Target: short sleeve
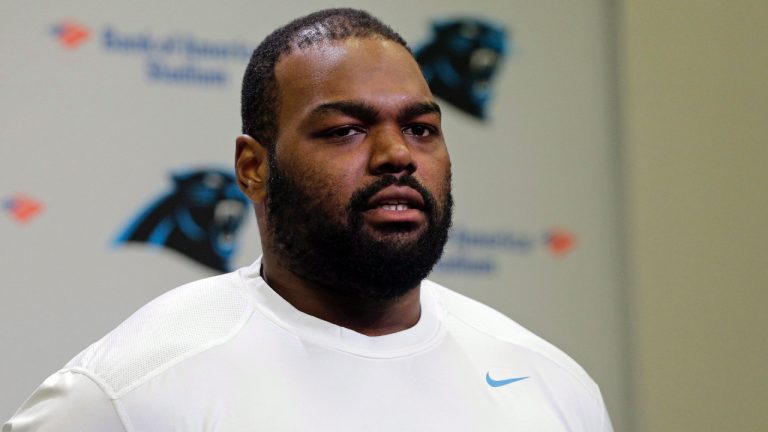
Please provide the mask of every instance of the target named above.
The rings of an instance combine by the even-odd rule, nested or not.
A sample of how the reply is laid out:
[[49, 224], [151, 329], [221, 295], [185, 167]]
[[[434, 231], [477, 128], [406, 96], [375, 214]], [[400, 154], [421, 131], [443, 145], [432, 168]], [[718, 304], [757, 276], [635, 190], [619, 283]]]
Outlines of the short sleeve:
[[25, 402], [8, 422], [3, 425], [2, 432], [70, 432], [127, 432], [112, 400], [94, 381], [82, 373], [70, 370], [66, 370], [55, 373], [45, 380]]
[[606, 407], [601, 397], [600, 401], [601, 405], [601, 423], [600, 432], [613, 432], [613, 427]]

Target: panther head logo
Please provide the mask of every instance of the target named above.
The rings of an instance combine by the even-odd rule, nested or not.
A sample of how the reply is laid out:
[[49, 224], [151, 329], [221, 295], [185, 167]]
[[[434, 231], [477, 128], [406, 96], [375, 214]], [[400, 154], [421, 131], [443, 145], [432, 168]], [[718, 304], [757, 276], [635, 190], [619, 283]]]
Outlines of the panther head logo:
[[452, 21], [436, 22], [433, 26], [433, 39], [414, 54], [433, 93], [471, 115], [480, 119], [487, 118], [487, 104], [491, 97], [490, 83], [496, 74], [507, 51], [507, 34], [503, 28], [488, 22], [475, 19], [466, 18]]
[[121, 244], [130, 242], [147, 243], [155, 246], [173, 249], [208, 267], [221, 272], [230, 271], [230, 260], [236, 250], [236, 235], [244, 220], [248, 201], [241, 192], [232, 174], [223, 170], [211, 169], [199, 169], [171, 175], [173, 186], [170, 192], [163, 195], [139, 213], [117, 238], [116, 243]]

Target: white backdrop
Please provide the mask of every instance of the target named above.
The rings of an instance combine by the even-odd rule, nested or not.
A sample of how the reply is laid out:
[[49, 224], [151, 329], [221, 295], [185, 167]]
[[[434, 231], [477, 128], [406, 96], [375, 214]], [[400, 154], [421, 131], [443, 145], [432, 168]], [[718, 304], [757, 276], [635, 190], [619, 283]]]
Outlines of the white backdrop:
[[[185, 282], [213, 273], [174, 251], [142, 245], [113, 246], [113, 239], [137, 212], [170, 187], [170, 173], [197, 167], [231, 167], [235, 137], [239, 132], [239, 85], [247, 59], [240, 51], [252, 49], [269, 31], [295, 17], [332, 4], [326, 1], [265, 3], [240, 1], [214, 2], [39, 2], [5, 1], [0, 4], [0, 272], [0, 419], [4, 420], [44, 378], [156, 295]], [[469, 16], [488, 20], [506, 27], [511, 49], [494, 83], [488, 121], [478, 121], [443, 101], [444, 126], [454, 165], [455, 229], [442, 265], [432, 278], [498, 309], [570, 353], [600, 383], [617, 431], [626, 423], [626, 349], [619, 210], [618, 144], [615, 140], [612, 44], [615, 35], [608, 1], [435, 1], [358, 1], [353, 6], [367, 9], [391, 24], [416, 48], [428, 40], [433, 20]], [[251, 262], [259, 253], [257, 226], [250, 216], [239, 236], [241, 247], [234, 261], [237, 266]], [[199, 46], [228, 46], [226, 55], [180, 48], [191, 40]], [[147, 41], [180, 41], [177, 47], [147, 52]], [[175, 79], [168, 78], [171, 67], [178, 71]], [[25, 197], [32, 206], [24, 213]]]

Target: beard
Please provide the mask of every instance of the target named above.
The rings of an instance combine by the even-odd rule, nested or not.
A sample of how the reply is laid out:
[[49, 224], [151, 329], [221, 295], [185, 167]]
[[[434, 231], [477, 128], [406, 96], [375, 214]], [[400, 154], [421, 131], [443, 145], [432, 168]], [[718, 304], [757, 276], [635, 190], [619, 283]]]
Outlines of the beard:
[[[290, 175], [279, 168], [273, 152], [269, 153], [269, 166], [267, 212], [268, 229], [271, 235], [271, 245], [278, 259], [291, 271], [320, 288], [330, 290], [344, 296], [372, 300], [390, 300], [401, 296], [417, 286], [430, 272], [441, 256], [451, 227], [453, 202], [450, 187], [450, 170], [446, 175], [442, 202], [438, 203], [432, 194], [411, 175], [400, 176], [386, 175], [355, 192], [341, 213], [337, 210], [334, 186], [315, 181], [309, 182], [310, 176]], [[390, 185], [411, 187], [422, 195], [427, 226], [420, 229], [423, 231], [413, 238], [414, 225], [393, 223], [375, 230], [378, 236], [371, 235], [365, 227], [363, 213], [369, 209], [367, 202], [377, 193]], [[300, 184], [315, 184], [322, 193], [310, 195]], [[315, 174], [312, 179], [323, 178]]]

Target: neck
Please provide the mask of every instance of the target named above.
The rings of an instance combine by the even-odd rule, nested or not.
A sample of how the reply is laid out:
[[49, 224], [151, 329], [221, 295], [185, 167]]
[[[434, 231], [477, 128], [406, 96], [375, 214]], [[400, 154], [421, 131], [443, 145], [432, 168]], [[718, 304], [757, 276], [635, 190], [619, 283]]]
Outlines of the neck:
[[419, 320], [421, 311], [420, 300], [420, 285], [415, 287], [402, 296], [392, 299], [370, 299], [352, 295], [346, 295], [342, 292], [324, 287], [303, 278], [265, 253], [262, 259], [262, 277], [275, 292], [300, 311], [310, 315], [368, 336], [379, 336], [393, 333], [413, 327]]

